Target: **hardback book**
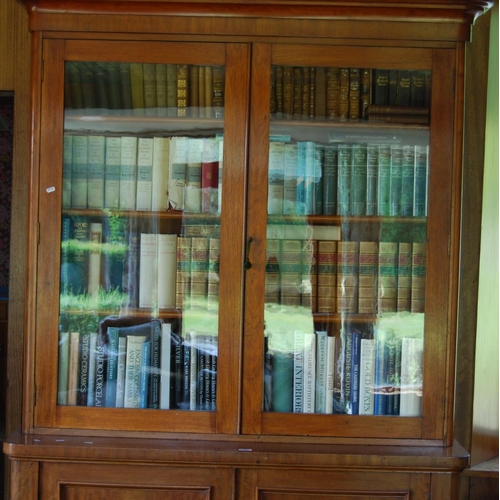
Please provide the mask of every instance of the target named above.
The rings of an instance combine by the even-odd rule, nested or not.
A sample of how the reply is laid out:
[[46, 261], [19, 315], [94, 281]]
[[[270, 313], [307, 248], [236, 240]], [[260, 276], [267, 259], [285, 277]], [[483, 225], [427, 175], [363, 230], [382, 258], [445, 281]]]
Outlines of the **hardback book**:
[[359, 410], [359, 415], [373, 415], [374, 411], [374, 394], [375, 372], [375, 340], [362, 338], [361, 341], [360, 364], [360, 369]]
[[184, 194], [186, 183], [186, 173], [187, 157], [189, 138], [187, 137], [171, 137], [170, 141], [169, 156], [169, 168], [168, 173], [169, 177], [168, 184], [168, 198], [169, 206], [175, 210], [183, 210], [185, 205]]
[[355, 415], [359, 415], [360, 395], [359, 387], [360, 385], [360, 366], [361, 336], [361, 332], [355, 329], [352, 333], [352, 350], [351, 373], [351, 382], [350, 405], [350, 414]]
[[104, 209], [119, 209], [120, 183], [121, 155], [121, 137], [115, 137], [109, 136], [105, 138], [105, 164], [104, 187]]
[[415, 165], [414, 188], [413, 203], [414, 201], [413, 212], [413, 216], [418, 217], [427, 216], [428, 179], [429, 173], [429, 146], [416, 145], [415, 148]]
[[82, 294], [88, 291], [88, 277], [89, 255], [88, 249], [90, 233], [90, 224], [88, 218], [81, 216], [74, 216], [72, 220], [71, 242], [70, 249], [68, 253], [68, 291], [76, 295]]
[[161, 346], [160, 365], [161, 369], [160, 384], [160, 400], [159, 405], [160, 409], [170, 409], [171, 393], [170, 395], [171, 387], [171, 374], [172, 370], [171, 363], [171, 323], [163, 323], [161, 330]]
[[69, 293], [71, 285], [70, 281], [71, 271], [70, 266], [72, 265], [70, 261], [70, 242], [72, 227], [72, 218], [63, 214], [61, 224], [61, 258], [60, 281], [60, 294], [65, 295]]
[[219, 202], [219, 141], [215, 138], [204, 138], [201, 163], [201, 211], [204, 213], [217, 213]]
[[130, 63], [118, 63], [119, 75], [120, 92], [121, 102], [121, 106], [123, 110], [131, 110], [133, 105], [132, 104], [131, 78], [130, 71]]
[[222, 118], [224, 114], [225, 85], [225, 70], [224, 66], [213, 66], [213, 99], [212, 97], [213, 117], [215, 118]]
[[377, 310], [377, 286], [378, 264], [378, 242], [363, 241], [359, 243], [359, 280], [358, 303], [358, 313], [363, 314], [374, 314]]
[[332, 67], [328, 67], [326, 73], [326, 116], [328, 120], [334, 121], [339, 119], [340, 111], [340, 68]]
[[309, 67], [309, 100], [308, 105], [309, 103], [309, 107], [308, 120], [314, 120], [315, 114], [315, 100], [316, 94], [315, 90], [316, 80], [316, 67]]
[[403, 338], [401, 351], [401, 385], [400, 408], [400, 416], [415, 416], [417, 417], [422, 415], [422, 377], [423, 355], [423, 340], [420, 338]]
[[151, 339], [147, 339], [142, 343], [141, 354], [140, 376], [139, 385], [139, 408], [144, 409], [148, 407], [148, 403], [150, 370], [151, 368], [149, 364], [150, 359], [151, 355]]
[[387, 334], [383, 331], [375, 331], [375, 373], [374, 396], [374, 408], [373, 415], [387, 415], [387, 392], [386, 388], [387, 368], [387, 348], [386, 350]]
[[338, 174], [337, 197], [337, 215], [351, 215], [351, 193], [352, 171], [352, 148], [351, 144], [345, 143], [338, 143]]
[[323, 184], [324, 180], [323, 176], [324, 164], [324, 152], [325, 150], [324, 145], [316, 143], [314, 146], [314, 160], [313, 187], [314, 185], [313, 194], [313, 214], [322, 215], [324, 211], [323, 188]]
[[132, 228], [129, 229], [126, 235], [126, 249], [124, 259], [122, 286], [122, 291], [128, 296], [123, 306], [132, 307], [137, 307], [139, 299], [139, 274], [140, 252], [140, 233]]
[[340, 121], [347, 121], [349, 117], [349, 104], [350, 82], [350, 72], [349, 68], [340, 68], [340, 83], [339, 106], [339, 117]]
[[391, 147], [387, 144], [380, 144], [379, 147], [378, 166], [377, 187], [377, 215], [382, 216], [386, 216], [390, 215], [391, 189]]
[[381, 104], [385, 105], [389, 103], [389, 70], [385, 69], [373, 69], [373, 103], [377, 104]]
[[304, 365], [303, 370], [303, 395], [304, 399], [303, 404], [303, 413], [315, 413], [316, 381], [316, 336], [314, 332], [304, 332], [304, 348], [303, 361]]
[[398, 70], [397, 91], [397, 105], [408, 106], [410, 105], [411, 93], [411, 70]]
[[342, 399], [344, 403], [344, 413], [348, 414], [352, 414], [351, 400], [352, 380], [352, 371], [353, 349], [353, 332], [349, 331], [343, 330], [341, 338], [344, 343], [342, 364], [343, 363], [342, 395]]
[[127, 249], [126, 244], [126, 223], [124, 219], [119, 217], [105, 217], [103, 220], [103, 252], [102, 264], [103, 268], [102, 273], [102, 286], [107, 292], [115, 290], [123, 292], [123, 278], [125, 258]]
[[169, 158], [170, 139], [167, 137], [161, 137], [155, 136], [153, 139], [153, 158], [152, 181], [152, 200], [151, 207], [152, 211], [167, 211], [168, 207], [168, 180]]
[[139, 408], [140, 406], [141, 380], [142, 360], [143, 355], [142, 351], [144, 342], [148, 339], [146, 335], [129, 335], [127, 338], [126, 363], [125, 382], [125, 391], [124, 408]]
[[144, 101], [144, 84], [143, 63], [130, 63], [130, 73], [131, 91], [132, 103], [133, 115], [140, 116], [144, 115], [145, 102]]
[[314, 119], [317, 121], [324, 121], [326, 117], [326, 96], [327, 90], [326, 71], [327, 71], [325, 67], [316, 67], [315, 70], [314, 93]]
[[302, 77], [301, 100], [301, 108], [300, 108], [302, 120], [308, 120], [310, 116], [310, 107], [311, 93], [310, 89], [311, 85], [311, 68], [307, 66], [304, 66], [301, 68], [302, 72]]
[[70, 334], [67, 330], [59, 333], [58, 362], [58, 388], [57, 405], [68, 405], [68, 376], [69, 364], [70, 342]]
[[273, 67], [277, 68], [276, 69], [275, 86], [275, 99], [276, 103], [275, 116], [276, 119], [283, 119], [284, 115], [283, 114], [283, 95], [284, 89], [283, 87], [284, 83], [283, 79], [284, 73], [284, 68], [282, 65], [278, 65]]
[[281, 283], [280, 267], [281, 251], [280, 240], [276, 239], [267, 239], [266, 244], [266, 263], [265, 286], [265, 302], [277, 304], [280, 303], [280, 281]]
[[143, 63], [143, 78], [144, 96], [144, 100], [145, 116], [156, 116], [157, 101], [156, 88], [156, 65], [152, 63]]
[[293, 387], [294, 371], [294, 356], [292, 352], [279, 350], [274, 350], [272, 354], [272, 399], [271, 410], [278, 412], [293, 412], [293, 401], [294, 391]]
[[[205, 83], [204, 82], [204, 68], [202, 68], [202, 77], [200, 82], [200, 67], [196, 65], [191, 65], [188, 67], [189, 89], [189, 96], [190, 116], [196, 118], [200, 116], [200, 83]], [[202, 98], [202, 102], [204, 105], [205, 101], [204, 84], [201, 86]]]
[[119, 329], [116, 327], [108, 327], [106, 333], [107, 337], [106, 348], [106, 377], [105, 400], [105, 407], [115, 407], [116, 405], [117, 384], [118, 362]]
[[281, 241], [281, 259], [280, 263], [281, 281], [281, 304], [284, 306], [300, 306], [301, 298], [302, 266], [302, 244], [301, 240], [291, 239], [286, 239]]
[[[385, 384], [387, 392], [386, 395], [386, 415], [399, 415], [399, 374], [397, 370], [397, 361], [398, 339], [396, 336], [392, 336], [387, 339], [385, 351], [386, 357], [386, 371]], [[396, 394], [398, 398], [396, 401]]]
[[101, 114], [105, 115], [109, 114], [111, 107], [110, 100], [111, 92], [109, 76], [106, 67], [106, 63], [94, 62], [96, 63], [92, 63], [92, 68], [94, 73], [95, 95], [96, 102], [95, 106]]
[[205, 66], [205, 82], [204, 86], [205, 98], [205, 109], [204, 116], [211, 119], [213, 110], [213, 66]]
[[371, 96], [371, 77], [372, 71], [371, 69], [363, 68], [361, 70], [360, 85], [361, 83], [360, 92], [360, 118], [366, 119], [368, 112], [368, 108], [370, 104]]
[[355, 121], [360, 119], [361, 114], [361, 70], [358, 68], [350, 68], [349, 71], [349, 120]]
[[351, 204], [350, 213], [353, 215], [366, 215], [367, 183], [367, 144], [362, 143], [352, 145], [352, 165], [351, 196]]
[[333, 413], [334, 399], [335, 366], [335, 351], [336, 343], [338, 339], [332, 336], [327, 336], [325, 366], [326, 364], [326, 374], [325, 378], [326, 382], [325, 413], [329, 414]]
[[172, 117], [176, 116], [177, 100], [177, 68], [175, 64], [167, 64], [167, 116]]
[[158, 292], [158, 235], [153, 233], [141, 233], [140, 242], [139, 282], [139, 307], [144, 308], [153, 308], [157, 306]]
[[190, 262], [191, 266], [190, 287], [190, 298], [189, 305], [191, 309], [206, 309], [207, 305], [208, 266], [209, 252], [209, 238], [205, 237], [193, 237], [191, 243], [191, 257]]
[[335, 215], [337, 212], [337, 193], [338, 171], [338, 146], [335, 144], [329, 144], [324, 146], [323, 173], [323, 215]]
[[103, 338], [99, 335], [97, 338], [97, 350], [96, 354], [95, 367], [95, 397], [94, 406], [99, 407], [105, 406], [105, 393], [106, 371], [106, 362], [105, 343]]
[[337, 241], [318, 240], [317, 287], [317, 312], [322, 313], [332, 313], [336, 312], [336, 306], [337, 252]]
[[286, 120], [291, 120], [293, 117], [293, 92], [294, 88], [293, 81], [293, 67], [289, 66], [283, 66], [283, 118]]
[[390, 175], [390, 216], [397, 216], [402, 215], [402, 208], [401, 204], [402, 198], [402, 181], [403, 159], [403, 150], [401, 146], [393, 145], [391, 148]]
[[176, 282], [176, 308], [181, 309], [189, 305], [189, 301], [191, 286], [191, 237], [178, 236], [177, 245], [177, 259]]
[[90, 332], [89, 348], [88, 369], [88, 387], [87, 402], [87, 406], [95, 406], [95, 398], [96, 376], [96, 367], [97, 345], [97, 339], [98, 335], [97, 332]]
[[[303, 195], [302, 199], [304, 208], [300, 213], [310, 215], [314, 214], [315, 175], [316, 170], [315, 161], [315, 144], [313, 141], [299, 142], [299, 153], [300, 161], [303, 161], [304, 180]], [[300, 148], [303, 148], [302, 156], [300, 156]], [[298, 193], [299, 191], [299, 185], [298, 187]]]
[[[151, 322], [151, 332], [149, 350], [149, 356], [143, 363], [146, 369], [146, 375], [143, 371], [143, 380], [145, 374], [147, 386], [145, 392], [147, 396], [146, 407], [154, 409], [160, 408], [161, 392], [161, 367], [162, 345], [162, 323], [158, 320]], [[167, 342], [170, 343], [170, 338]]]
[[316, 331], [316, 380], [315, 413], [326, 413], [327, 393], [327, 361], [328, 353], [327, 349], [328, 333], [326, 330]]
[[[189, 82], [196, 87], [196, 92], [193, 92], [190, 86], [190, 95], [194, 95], [196, 93], [196, 101], [198, 108], [195, 113], [201, 114], [202, 117], [205, 117], [206, 98], [205, 87], [205, 66], [198, 66], [197, 69], [197, 82]], [[193, 73], [193, 77], [195, 76]]]
[[397, 308], [397, 291], [398, 251], [398, 242], [379, 242], [378, 267], [378, 313], [391, 312], [395, 312]]
[[411, 287], [412, 265], [412, 244], [408, 242], [400, 242], [398, 245], [398, 255], [397, 288], [397, 311], [399, 312], [411, 310]]
[[410, 94], [410, 105], [413, 107], [422, 107], [426, 106], [426, 72], [418, 70], [413, 70], [410, 75], [411, 79]]
[[91, 296], [97, 294], [100, 286], [101, 268], [102, 229], [102, 223], [90, 222], [90, 229], [89, 237], [90, 243], [90, 248], [88, 260], [88, 292]]
[[215, 237], [210, 237], [209, 242], [208, 267], [207, 301], [207, 310], [217, 310], [219, 305], [219, 282], [220, 260], [220, 239]]
[[359, 242], [353, 241], [339, 241], [337, 248], [337, 312], [341, 313], [350, 312], [357, 312], [358, 305], [359, 269]]
[[184, 197], [185, 211], [190, 212], [200, 213], [202, 206], [201, 192], [202, 170], [203, 139], [197, 138], [189, 138], [188, 140], [186, 160], [186, 179]]
[[119, 336], [118, 340], [117, 363], [116, 390], [116, 394], [115, 405], [118, 409], [124, 407], [125, 389], [125, 379], [126, 357], [127, 340], [125, 336]]
[[72, 175], [72, 154], [73, 146], [72, 144], [73, 136], [64, 133], [63, 144], [63, 170], [62, 193], [62, 208], [71, 208], [71, 197]]
[[413, 216], [414, 206], [415, 171], [415, 146], [411, 145], [402, 145], [402, 170], [401, 177], [402, 175], [401, 188], [401, 215], [406, 216]]
[[297, 172], [298, 150], [297, 144], [285, 143], [284, 146], [283, 189], [283, 214], [297, 214]]
[[292, 107], [293, 111], [292, 115], [294, 120], [300, 120], [302, 116], [302, 77], [303, 79], [302, 71], [302, 67], [297, 66], [292, 68]]
[[[171, 347], [174, 351], [172, 356], [174, 364], [170, 371], [170, 377], [173, 382], [171, 385], [171, 408], [182, 408], [183, 398], [183, 380], [184, 351], [182, 342], [180, 338], [177, 338]], [[163, 369], [161, 374], [164, 375]], [[169, 336], [172, 335], [171, 331]], [[163, 379], [161, 383], [163, 383]]]
[[70, 332], [69, 341], [69, 358], [68, 363], [67, 404], [71, 406], [76, 406], [78, 403], [79, 397], [79, 376], [80, 368], [79, 364], [80, 358], [79, 354], [80, 338], [80, 332]]
[[285, 150], [285, 142], [279, 142], [271, 141], [269, 144], [268, 179], [268, 214], [272, 215], [277, 214], [283, 214], [284, 187], [284, 172]]
[[188, 66], [185, 64], [178, 64], [176, 67], [176, 87], [177, 91], [176, 96], [177, 116], [182, 117], [187, 116], [188, 98]]
[[176, 300], [176, 282], [177, 260], [177, 234], [157, 234], [158, 245], [157, 260], [157, 278], [158, 300], [158, 308], [165, 309], [175, 308]]
[[79, 355], [78, 365], [79, 369], [78, 378], [78, 384], [77, 405], [83, 406], [87, 406], [89, 375], [88, 367], [89, 369], [90, 345], [90, 332], [81, 332], [79, 340], [79, 350], [78, 357]]
[[190, 356], [189, 375], [189, 410], [199, 410], [198, 375], [199, 372], [198, 367], [199, 355], [198, 340], [198, 336], [195, 332], [191, 332], [186, 335], [187, 339], [191, 346], [190, 348], [191, 352]]
[[316, 310], [317, 277], [317, 240], [303, 240], [302, 261], [302, 274], [301, 297], [301, 306], [312, 311]]
[[425, 311], [425, 298], [426, 266], [426, 242], [414, 242], [412, 248], [412, 266], [411, 289], [411, 313], [421, 313]]
[[136, 208], [137, 171], [137, 154], [138, 138], [133, 136], [123, 136], [121, 139], [121, 158], [120, 181], [120, 209], [125, 210], [135, 210]]
[[294, 331], [293, 363], [293, 413], [303, 413], [304, 409], [304, 349], [305, 335], [303, 331]]
[[104, 190], [105, 168], [105, 136], [100, 136], [90, 135], [88, 138], [88, 174], [87, 208], [102, 209], [104, 206]]
[[377, 215], [377, 188], [379, 164], [379, 145], [368, 143], [367, 146], [367, 154], [366, 201], [366, 215]]
[[167, 98], [168, 89], [167, 78], [167, 64], [161, 63], [157, 63], [155, 66], [155, 74], [156, 82], [155, 80], [156, 102], [156, 112], [158, 116], [167, 116], [168, 101]]
[[146, 138], [142, 137], [138, 138], [137, 153], [137, 172], [136, 195], [136, 210], [141, 211], [151, 211], [152, 207], [152, 182], [153, 160], [153, 138]]
[[72, 208], [87, 208], [88, 176], [88, 137], [83, 135], [74, 135], [72, 143], [72, 163], [71, 186], [71, 204]]
[[397, 104], [398, 77], [398, 69], [390, 69], [388, 72], [388, 99], [385, 104], [379, 103], [371, 105], [380, 106], [396, 106]]

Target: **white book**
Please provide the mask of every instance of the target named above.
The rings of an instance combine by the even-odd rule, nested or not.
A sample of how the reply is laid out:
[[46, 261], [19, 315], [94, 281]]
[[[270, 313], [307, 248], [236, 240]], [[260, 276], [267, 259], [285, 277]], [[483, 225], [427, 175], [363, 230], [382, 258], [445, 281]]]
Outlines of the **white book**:
[[98, 342], [96, 350], [96, 365], [95, 370], [96, 374], [95, 385], [95, 397], [94, 406], [99, 407], [105, 406], [104, 395], [105, 373], [105, 360], [104, 343]]
[[89, 295], [93, 295], [97, 293], [100, 285], [101, 265], [101, 255], [102, 233], [102, 223], [98, 223], [92, 222], [90, 225], [90, 233], [89, 238], [91, 245], [90, 252], [89, 250], [88, 291]]
[[303, 413], [315, 413], [315, 397], [316, 367], [316, 335], [313, 333], [304, 333], [304, 367], [303, 371], [304, 375], [304, 380], [303, 384], [304, 388], [304, 392]]
[[106, 137], [105, 168], [104, 201], [104, 208], [109, 209], [119, 209], [120, 182], [121, 154], [121, 137]]
[[63, 168], [62, 191], [62, 208], [71, 208], [71, 189], [72, 167], [72, 153], [73, 143], [72, 145], [73, 136], [64, 134], [63, 147]]
[[359, 408], [359, 415], [374, 415], [374, 396], [375, 374], [375, 365], [376, 341], [373, 339], [361, 339], [360, 367]]
[[297, 144], [285, 144], [284, 161], [284, 183], [283, 206], [283, 214], [296, 214], [297, 173], [297, 157], [298, 153], [297, 148]]
[[158, 234], [158, 272], [157, 276], [158, 290], [158, 308], [175, 308], [176, 290], [177, 252], [177, 234]]
[[316, 331], [316, 388], [315, 411], [317, 413], [326, 413], [327, 378], [327, 346], [328, 336], [327, 331]]
[[126, 360], [127, 338], [124, 336], [120, 336], [118, 339], [117, 371], [116, 386], [116, 401], [115, 406], [118, 408], [122, 408], [124, 405], [125, 393], [125, 382], [126, 364]]
[[168, 208], [168, 180], [169, 152], [170, 138], [166, 137], [153, 137], [153, 162], [152, 185], [152, 211], [166, 211]]
[[270, 141], [269, 146], [268, 173], [268, 214], [283, 214], [284, 185], [284, 165], [285, 143]]
[[139, 307], [152, 308], [156, 306], [157, 301], [158, 279], [157, 274], [158, 266], [157, 257], [158, 251], [157, 234], [141, 233], [140, 248], [139, 277]]
[[201, 212], [201, 183], [202, 165], [203, 139], [193, 138], [189, 138], [188, 143], [186, 165], [185, 207], [185, 211], [192, 212], [198, 213]]
[[171, 323], [162, 323], [161, 346], [160, 365], [161, 369], [160, 384], [160, 409], [169, 409], [170, 407], [171, 368]]
[[120, 181], [120, 209], [129, 210], [135, 210], [136, 206], [137, 163], [137, 137], [131, 137], [125, 136], [121, 138], [121, 158]]
[[87, 204], [88, 208], [101, 209], [104, 207], [104, 190], [105, 168], [105, 137], [92, 135], [88, 137], [88, 194], [87, 192], [88, 199]]
[[333, 398], [335, 378], [335, 349], [337, 338], [335, 337], [327, 337], [326, 356], [326, 392], [325, 413], [329, 414], [333, 413]]
[[93, 331], [90, 335], [89, 348], [88, 371], [88, 387], [87, 402], [87, 406], [95, 406], [95, 393], [96, 371], [97, 342], [97, 333]]
[[190, 398], [189, 402], [190, 406], [190, 410], [194, 410], [198, 409], [197, 400], [198, 400], [197, 396], [198, 394], [197, 390], [198, 372], [198, 350], [195, 333], [190, 333], [189, 336], [191, 348], [190, 365], [189, 371], [190, 391]]
[[186, 182], [186, 167], [187, 163], [188, 137], [173, 137], [170, 139], [169, 156], [169, 168], [168, 172], [169, 176], [168, 187], [168, 201], [170, 206], [175, 210], [184, 210], [184, 193]]
[[71, 204], [72, 208], [87, 208], [87, 200], [88, 180], [87, 176], [88, 164], [88, 137], [83, 135], [73, 136], [72, 147], [72, 172], [71, 195]]
[[142, 359], [142, 350], [143, 344], [146, 340], [146, 336], [127, 335], [126, 361], [125, 378], [125, 391], [124, 408], [140, 408], [140, 388]]
[[303, 413], [304, 387], [304, 331], [294, 331], [294, 349], [293, 354], [294, 358], [293, 367], [293, 412], [298, 413]]
[[422, 374], [423, 352], [423, 340], [419, 338], [402, 338], [401, 366], [401, 386], [400, 409], [400, 416], [422, 416]]
[[141, 211], [151, 211], [152, 205], [152, 182], [153, 160], [153, 138], [138, 138], [137, 165], [136, 210]]

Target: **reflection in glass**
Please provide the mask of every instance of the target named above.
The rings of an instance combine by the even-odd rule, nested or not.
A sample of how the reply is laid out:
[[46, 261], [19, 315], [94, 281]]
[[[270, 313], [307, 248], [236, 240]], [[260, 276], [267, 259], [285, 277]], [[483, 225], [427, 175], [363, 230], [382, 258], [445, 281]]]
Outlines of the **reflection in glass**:
[[421, 416], [426, 266], [427, 195], [429, 174], [429, 137], [431, 72], [399, 70], [272, 66], [271, 78], [268, 208], [265, 300], [264, 411], [369, 415]]
[[66, 405], [215, 411], [216, 406], [218, 347], [218, 316], [221, 194], [222, 190], [224, 79], [224, 67], [158, 64], [66, 62], [65, 131], [63, 141], [63, 186], [62, 205], [58, 404]]

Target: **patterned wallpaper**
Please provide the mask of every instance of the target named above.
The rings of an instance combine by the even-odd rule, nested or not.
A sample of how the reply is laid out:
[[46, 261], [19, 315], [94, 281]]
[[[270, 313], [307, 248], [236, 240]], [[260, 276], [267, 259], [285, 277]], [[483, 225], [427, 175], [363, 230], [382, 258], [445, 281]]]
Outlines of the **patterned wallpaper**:
[[8, 294], [9, 269], [10, 232], [11, 210], [11, 197], [12, 175], [13, 151], [13, 121], [14, 117], [13, 108], [13, 95], [0, 95], [0, 299], [6, 299]]

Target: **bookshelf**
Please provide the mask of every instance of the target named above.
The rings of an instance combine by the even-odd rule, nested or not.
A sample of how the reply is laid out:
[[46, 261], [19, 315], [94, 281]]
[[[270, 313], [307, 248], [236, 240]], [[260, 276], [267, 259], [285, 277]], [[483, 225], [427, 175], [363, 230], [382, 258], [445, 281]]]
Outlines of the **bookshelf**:
[[27, 314], [23, 427], [3, 445], [12, 462], [13, 498], [112, 498], [250, 498], [258, 492], [259, 498], [453, 498], [468, 455], [453, 438], [453, 406], [458, 278], [464, 49], [474, 17], [489, 7], [489, 2], [364, 3], [354, 6], [294, 2], [286, 16], [281, 5], [214, 3], [114, 2], [88, 3], [37, 0], [29, 7], [33, 35], [32, 174], [30, 183], [28, 296], [34, 307]]

